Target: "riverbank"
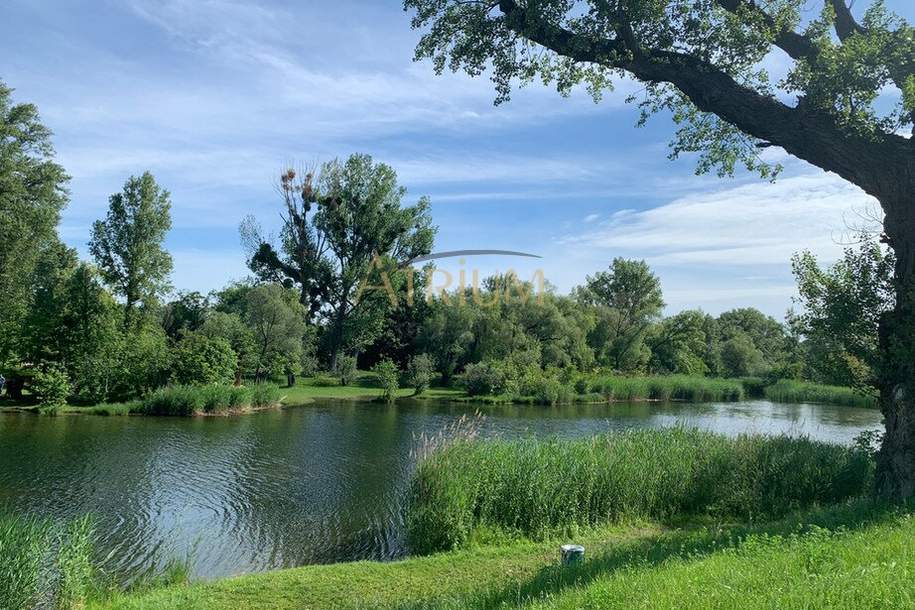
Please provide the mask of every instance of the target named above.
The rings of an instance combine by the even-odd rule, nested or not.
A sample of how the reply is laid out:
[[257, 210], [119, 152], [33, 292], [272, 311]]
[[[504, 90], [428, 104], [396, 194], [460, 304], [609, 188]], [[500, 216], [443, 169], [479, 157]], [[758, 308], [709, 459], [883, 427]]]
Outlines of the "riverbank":
[[[915, 518], [863, 502], [805, 513], [755, 527], [694, 525], [673, 529], [644, 524], [589, 531], [544, 542], [522, 540], [388, 563], [360, 562], [297, 568], [117, 596], [88, 604], [90, 610], [218, 610], [242, 608], [279, 610], [393, 608], [487, 609], [501, 607], [550, 608], [602, 607], [691, 608], [803, 607], [817, 608], [908, 607], [914, 599], [909, 576], [915, 568]], [[558, 544], [572, 540], [586, 546], [586, 560], [575, 568], [560, 568]]]
[[[841, 406], [872, 408], [876, 406], [876, 399], [855, 389], [784, 380], [767, 385], [760, 379], [718, 379], [695, 376], [661, 376], [627, 377], [601, 375], [581, 379], [560, 404], [603, 404], [643, 402], [731, 402], [760, 396], [776, 402], [831, 404]], [[268, 408], [303, 406], [322, 400], [365, 401], [381, 400], [384, 392], [371, 372], [360, 372], [352, 382], [345, 386], [326, 376], [302, 378], [292, 387], [279, 387], [279, 400], [270, 405], [231, 407], [208, 411], [195, 408], [191, 405], [167, 414], [188, 415], [243, 415]], [[396, 400], [440, 400], [477, 405], [537, 405], [550, 404], [535, 396], [504, 394], [471, 395], [458, 384], [451, 387], [431, 387], [417, 397], [410, 387], [398, 388]], [[1, 400], [0, 412], [20, 412], [52, 414], [113, 416], [155, 414], [144, 408], [144, 401], [90, 405], [67, 405], [48, 411], [28, 402]]]

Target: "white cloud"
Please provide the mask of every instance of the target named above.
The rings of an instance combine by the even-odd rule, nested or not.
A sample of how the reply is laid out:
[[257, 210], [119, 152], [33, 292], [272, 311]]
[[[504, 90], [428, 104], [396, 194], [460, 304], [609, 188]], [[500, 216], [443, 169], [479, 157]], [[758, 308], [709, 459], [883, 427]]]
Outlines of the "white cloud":
[[618, 212], [593, 230], [559, 239], [559, 244], [567, 247], [599, 249], [646, 258], [651, 264], [670, 266], [723, 266], [786, 265], [793, 253], [801, 249], [809, 249], [827, 259], [834, 259], [841, 249], [840, 243], [847, 236], [856, 211], [872, 206], [875, 200], [859, 189], [831, 174], [819, 173], [786, 178], [774, 183], [758, 183], [682, 197], [664, 205], [646, 210]]
[[586, 223], [591, 223], [595, 221], [599, 218], [600, 218], [600, 214], [592, 213], [593, 214], [589, 214], [582, 220]]

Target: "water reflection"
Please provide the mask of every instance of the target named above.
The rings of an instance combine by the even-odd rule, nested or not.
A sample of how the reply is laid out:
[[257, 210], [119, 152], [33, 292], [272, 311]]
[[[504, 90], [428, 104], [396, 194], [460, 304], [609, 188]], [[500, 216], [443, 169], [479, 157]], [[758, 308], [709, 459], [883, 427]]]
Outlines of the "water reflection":
[[[153, 563], [193, 553], [197, 577], [212, 577], [305, 564], [364, 558], [393, 558], [402, 553], [400, 501], [408, 478], [414, 439], [423, 433], [434, 434], [473, 409], [463, 405], [423, 402], [386, 407], [373, 404], [333, 403], [238, 418], [139, 418], [0, 416], [0, 505], [7, 509], [65, 518], [91, 512], [98, 516], [102, 556], [112, 555], [107, 569], [127, 580]], [[527, 435], [570, 437], [643, 427], [693, 426], [733, 435], [745, 432], [797, 434], [846, 444], [862, 431], [880, 428], [880, 414], [872, 410], [750, 401], [741, 403], [580, 405], [557, 408], [510, 406], [488, 409], [481, 435], [512, 437]]]

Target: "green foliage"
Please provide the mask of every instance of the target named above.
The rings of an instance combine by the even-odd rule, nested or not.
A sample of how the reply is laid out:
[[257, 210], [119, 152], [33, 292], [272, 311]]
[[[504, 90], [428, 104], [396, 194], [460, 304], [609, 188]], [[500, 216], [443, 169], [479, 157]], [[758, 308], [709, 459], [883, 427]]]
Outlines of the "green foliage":
[[171, 205], [168, 191], [161, 189], [150, 172], [146, 172], [141, 176], [128, 178], [121, 193], [116, 193], [109, 198], [109, 208], [106, 219], [94, 222], [89, 248], [97, 263], [103, 279], [118, 294], [124, 297], [126, 302], [125, 313], [130, 324], [134, 323], [132, 316], [136, 305], [152, 303], [169, 288], [168, 276], [172, 268], [172, 258], [162, 247], [162, 243], [171, 225], [170, 209]]
[[174, 347], [171, 365], [171, 377], [174, 382], [180, 384], [210, 384], [231, 383], [235, 377], [237, 357], [228, 341], [222, 338], [209, 338], [206, 334], [191, 333], [184, 336]]
[[396, 398], [396, 395], [399, 388], [399, 377], [400, 373], [396, 364], [390, 360], [386, 359], [380, 361], [374, 366], [372, 370], [375, 374], [378, 382], [383, 391], [382, 399], [389, 403], [393, 403]]
[[177, 298], [165, 305], [162, 315], [162, 326], [168, 336], [173, 339], [178, 339], [184, 334], [195, 331], [201, 328], [205, 322], [210, 305], [208, 297], [196, 291], [188, 292], [183, 291], [178, 293]]
[[352, 356], [342, 355], [337, 358], [335, 374], [339, 379], [340, 385], [345, 386], [349, 385], [355, 378], [358, 371], [356, 358]]
[[226, 340], [236, 355], [236, 361], [234, 370], [235, 378], [240, 381], [243, 375], [254, 376], [256, 365], [256, 348], [252, 331], [245, 324], [240, 313], [229, 313], [217, 310], [209, 312], [199, 332], [209, 338]]
[[409, 382], [414, 389], [414, 396], [422, 395], [428, 389], [432, 379], [434, 370], [433, 360], [428, 354], [422, 353], [413, 357], [410, 361], [408, 373]]
[[30, 386], [40, 405], [50, 409], [56, 409], [65, 406], [71, 391], [70, 381], [65, 372], [56, 368], [49, 368], [45, 370], [39, 370], [34, 372]]
[[252, 355], [256, 380], [261, 381], [271, 372], [282, 368], [285, 363], [298, 360], [301, 356], [305, 331], [304, 319], [305, 311], [293, 293], [279, 284], [263, 284], [253, 288], [245, 295], [245, 315], [244, 320], [252, 334], [254, 347]]
[[807, 351], [806, 364], [812, 379], [827, 384], [858, 387], [865, 391], [873, 391], [880, 360], [878, 327], [881, 316], [891, 310], [895, 301], [893, 281], [894, 256], [890, 253], [885, 253], [877, 241], [863, 236], [857, 248], [845, 248], [843, 258], [825, 270], [821, 268], [817, 259], [809, 251], [798, 254], [792, 260], [792, 267], [798, 285], [800, 312], [789, 314], [789, 322], [805, 339], [804, 345]]
[[478, 528], [496, 528], [537, 537], [560, 528], [581, 527], [638, 519], [668, 520], [697, 515], [708, 515], [720, 518], [765, 519], [816, 504], [841, 501], [866, 494], [871, 484], [873, 464], [868, 455], [858, 450], [792, 437], [743, 436], [733, 439], [694, 430], [675, 429], [638, 431], [573, 441], [541, 440], [456, 442], [432, 454], [419, 465], [411, 483], [407, 515], [407, 536], [413, 552], [424, 553], [460, 547]]
[[61, 212], [68, 200], [67, 185], [69, 178], [62, 167], [55, 162], [50, 130], [42, 124], [36, 107], [32, 104], [14, 103], [12, 97], [13, 90], [0, 81], [0, 219], [0, 323], [0, 368], [18, 360], [22, 324], [29, 308], [29, 294], [38, 261], [44, 252], [59, 242], [55, 230]]
[[878, 398], [876, 394], [853, 388], [818, 384], [793, 380], [781, 380], [765, 388], [765, 396], [770, 400], [779, 402], [800, 403], [819, 403], [846, 406], [870, 408], [876, 407], [878, 403]]
[[694, 376], [671, 375], [667, 376], [639, 377], [599, 376], [592, 379], [588, 385], [589, 390], [600, 394], [610, 400], [628, 401], [643, 400], [680, 400], [693, 402], [730, 401], [742, 400], [744, 396], [743, 386], [739, 380], [709, 378]]
[[600, 362], [610, 365], [617, 371], [637, 371], [646, 364], [650, 354], [644, 342], [651, 325], [659, 319], [664, 306], [660, 282], [644, 261], [614, 258], [609, 270], [587, 277], [585, 285], [577, 290], [577, 298], [581, 302], [597, 309], [598, 322], [588, 338]]
[[726, 377], [740, 377], [764, 374], [767, 370], [762, 352], [755, 346], [749, 337], [741, 333], [723, 342], [720, 349], [722, 372]]
[[468, 364], [462, 377], [462, 385], [469, 396], [476, 396], [502, 394], [510, 391], [508, 371], [498, 363], [487, 360], [487, 362]]

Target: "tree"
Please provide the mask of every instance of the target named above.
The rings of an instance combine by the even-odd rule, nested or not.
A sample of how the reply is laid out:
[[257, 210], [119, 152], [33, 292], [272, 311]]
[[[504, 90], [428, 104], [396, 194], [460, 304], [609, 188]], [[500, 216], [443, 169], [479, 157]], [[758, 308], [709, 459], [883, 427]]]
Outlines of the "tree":
[[246, 307], [245, 322], [252, 332], [254, 349], [252, 356], [254, 364], [254, 373], [256, 381], [262, 381], [272, 372], [288, 360], [298, 359], [302, 348], [302, 340], [305, 330], [303, 306], [299, 303], [296, 295], [292, 294], [280, 284], [264, 284], [251, 289], [246, 296]]
[[718, 330], [722, 343], [739, 336], [751, 345], [759, 355], [759, 367], [754, 374], [762, 374], [778, 368], [783, 365], [790, 352], [788, 348], [788, 338], [785, 327], [775, 319], [754, 308], [740, 308], [721, 313], [717, 321]]
[[188, 292], [178, 292], [177, 298], [165, 305], [162, 317], [162, 325], [167, 335], [173, 339], [178, 339], [182, 333], [196, 331], [204, 324], [210, 305], [208, 297], [196, 291]]
[[578, 301], [598, 309], [598, 322], [592, 335], [592, 339], [599, 354], [616, 370], [625, 371], [635, 370], [647, 361], [649, 355], [644, 343], [647, 332], [652, 324], [659, 319], [664, 306], [660, 282], [644, 261], [615, 258], [608, 270], [586, 277], [586, 285], [576, 290]]
[[168, 278], [172, 268], [172, 258], [162, 247], [162, 242], [171, 226], [169, 193], [158, 186], [152, 174], [145, 172], [142, 176], [128, 178], [122, 192], [109, 197], [109, 208], [106, 219], [94, 222], [89, 248], [97, 263], [104, 280], [114, 291], [125, 298], [125, 325], [133, 324], [135, 307], [139, 304], [150, 304], [169, 289]]
[[878, 329], [881, 317], [893, 309], [894, 300], [892, 274], [894, 263], [892, 253], [886, 253], [874, 239], [862, 239], [857, 248], [846, 247], [843, 258], [827, 269], [822, 269], [816, 257], [809, 252], [803, 252], [793, 257], [792, 266], [798, 285], [800, 312], [788, 314], [791, 324], [805, 339], [805, 345], [809, 353], [808, 364], [816, 380], [824, 383], [859, 387], [869, 391], [877, 385], [876, 373], [880, 360]]
[[383, 391], [382, 399], [389, 404], [395, 401], [397, 392], [399, 388], [399, 371], [397, 366], [393, 361], [386, 359], [382, 359], [372, 368]]
[[409, 382], [414, 388], [414, 396], [420, 396], [428, 389], [432, 379], [433, 373], [433, 360], [428, 354], [422, 353], [415, 356], [410, 360], [408, 372]]
[[[779, 170], [759, 160], [758, 149], [774, 146], [827, 171], [833, 171], [878, 199], [885, 214], [883, 239], [895, 251], [894, 308], [880, 320], [881, 363], [877, 374], [886, 429], [878, 461], [878, 490], [886, 497], [901, 499], [915, 495], [915, 202], [915, 140], [904, 137], [902, 129], [912, 127], [915, 113], [915, 31], [907, 22], [886, 12], [882, 2], [874, 2], [858, 22], [844, 0], [823, 0], [823, 13], [799, 31], [805, 0], [702, 0], [405, 0], [404, 7], [415, 10], [412, 26], [426, 29], [416, 51], [417, 58], [431, 58], [436, 71], [463, 70], [475, 76], [491, 68], [499, 103], [508, 99], [513, 81], [552, 80], [564, 94], [583, 81], [597, 100], [615, 76], [625, 73], [645, 84], [641, 123], [656, 111], [670, 112], [678, 126], [672, 145], [672, 157], [684, 152], [700, 152], [698, 171], [730, 175], [739, 162], [771, 179]], [[793, 63], [776, 90], [760, 63], [773, 50], [785, 53]], [[875, 105], [885, 87], [898, 90], [900, 101], [887, 112], [879, 113]]]
[[706, 334], [706, 321], [707, 315], [700, 311], [687, 310], [665, 319], [653, 327], [646, 341], [651, 353], [648, 370], [653, 373], [675, 373], [697, 375], [704, 375], [710, 371], [704, 357], [708, 340]]
[[431, 313], [424, 322], [417, 340], [418, 349], [430, 354], [435, 364], [436, 369], [441, 375], [443, 385], [450, 385], [453, 375], [468, 362], [468, 354], [474, 341], [474, 324], [477, 313], [469, 305], [458, 302], [446, 302], [442, 297], [431, 302]]
[[352, 155], [343, 164], [336, 160], [324, 164], [318, 172], [309, 172], [298, 182], [294, 170], [284, 174], [281, 184], [285, 205], [282, 257], [247, 220], [243, 233], [251, 254], [249, 265], [256, 274], [272, 279], [285, 279], [300, 286], [299, 300], [314, 314], [326, 323], [325, 341], [332, 369], [343, 350], [356, 351], [372, 342], [382, 331], [385, 311], [394, 295], [384, 290], [364, 290], [375, 273], [392, 285], [404, 285], [402, 266], [412, 259], [430, 252], [436, 230], [432, 225], [428, 199], [423, 197], [413, 206], [401, 206], [407, 190], [398, 184], [396, 174], [390, 166], [374, 162], [369, 155]]
[[21, 324], [28, 311], [28, 299], [36, 266], [43, 252], [58, 242], [56, 231], [60, 213], [68, 201], [67, 185], [69, 178], [62, 167], [55, 162], [50, 130], [42, 124], [36, 107], [31, 104], [13, 104], [12, 91], [0, 80], [0, 367], [16, 361]]
[[171, 379], [180, 384], [212, 384], [231, 383], [235, 378], [237, 357], [228, 340], [220, 337], [212, 338], [202, 333], [190, 333], [183, 337], [174, 347], [171, 369]]
[[201, 334], [214, 339], [221, 339], [227, 342], [235, 354], [234, 380], [236, 385], [240, 385], [243, 375], [249, 374], [254, 375], [257, 362], [255, 339], [252, 331], [244, 322], [240, 314], [221, 311], [216, 311], [209, 314], [199, 330]]

